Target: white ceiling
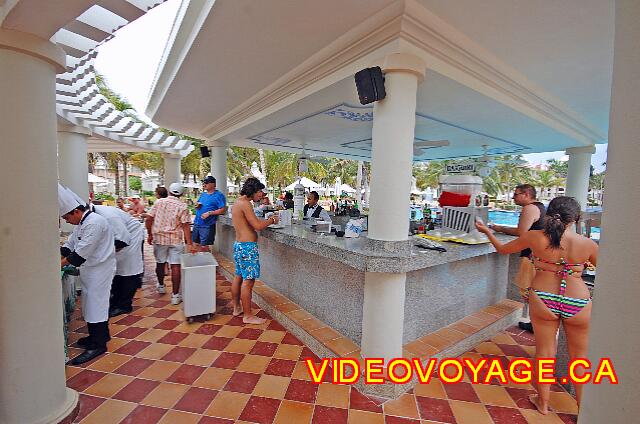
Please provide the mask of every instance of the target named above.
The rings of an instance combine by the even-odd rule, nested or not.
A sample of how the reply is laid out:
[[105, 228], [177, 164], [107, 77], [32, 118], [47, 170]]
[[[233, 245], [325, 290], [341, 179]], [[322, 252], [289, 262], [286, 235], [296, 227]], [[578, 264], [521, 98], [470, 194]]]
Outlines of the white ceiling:
[[[613, 33], [613, 0], [526, 1], [522, 0], [420, 0], [392, 1], [328, 0], [320, 2], [217, 0], [209, 12], [205, 7], [185, 11], [186, 18], [171, 39], [176, 39], [158, 75], [147, 112], [157, 124], [197, 137], [214, 137], [234, 144], [296, 151], [304, 142], [305, 148], [327, 155], [367, 159], [371, 132], [371, 120], [351, 120], [339, 116], [372, 112], [359, 106], [353, 82], [353, 71], [396, 48], [410, 46], [417, 55], [438, 45], [385, 35], [386, 28], [397, 24], [402, 32], [412, 21], [390, 19], [411, 12], [413, 16], [423, 16], [429, 27], [448, 37], [444, 42], [456, 46], [455, 54], [473, 58], [475, 69], [464, 69], [464, 57], [453, 66], [433, 51], [425, 52], [429, 69], [425, 81], [419, 86], [416, 125], [416, 140], [450, 140], [451, 146], [428, 150], [415, 160], [480, 155], [483, 143], [490, 146], [492, 154], [553, 151], [606, 141], [610, 94]], [[349, 54], [353, 56], [324, 73], [324, 65]], [[378, 35], [380, 41], [356, 53], [352, 52]], [[488, 74], [475, 75], [477, 69]]]

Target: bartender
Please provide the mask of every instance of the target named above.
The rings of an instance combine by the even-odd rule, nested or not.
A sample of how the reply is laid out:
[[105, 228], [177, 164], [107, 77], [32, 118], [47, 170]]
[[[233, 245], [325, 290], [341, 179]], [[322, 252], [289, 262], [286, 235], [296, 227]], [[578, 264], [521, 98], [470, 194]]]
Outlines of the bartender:
[[60, 215], [67, 223], [77, 226], [73, 232], [60, 250], [61, 254], [61, 268], [70, 264], [80, 269], [80, 279], [82, 290], [82, 312], [87, 325], [89, 335], [78, 340], [78, 344], [85, 347], [85, 351], [70, 362], [73, 365], [78, 365], [89, 361], [101, 355], [107, 351], [107, 343], [110, 339], [108, 324], [109, 300], [111, 286], [116, 270], [116, 261], [113, 232], [106, 219], [90, 210], [88, 206], [79, 200], [78, 196], [70, 193], [69, 189], [59, 186], [58, 192]]
[[311, 191], [307, 197], [307, 202], [303, 209], [303, 216], [306, 218], [314, 218], [318, 220], [326, 221], [331, 222], [331, 218], [326, 210], [323, 209], [318, 203], [319, 199], [319, 195], [317, 191]]

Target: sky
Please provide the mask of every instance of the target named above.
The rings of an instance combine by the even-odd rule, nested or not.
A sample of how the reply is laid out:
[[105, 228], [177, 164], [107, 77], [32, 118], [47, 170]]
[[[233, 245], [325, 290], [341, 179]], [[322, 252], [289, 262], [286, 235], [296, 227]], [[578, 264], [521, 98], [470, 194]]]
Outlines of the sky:
[[[180, 0], [169, 0], [163, 4], [153, 9], [139, 19], [119, 30], [114, 38], [101, 46], [95, 62], [96, 69], [104, 76], [110, 88], [128, 100], [134, 107], [142, 119], [151, 122], [144, 114], [153, 80], [176, 14], [180, 4]], [[546, 163], [549, 159], [567, 160], [564, 151], [523, 155], [525, 159], [533, 165]], [[592, 164], [598, 173], [604, 169], [603, 164], [606, 160], [606, 145], [596, 145], [596, 152], [592, 157]]]

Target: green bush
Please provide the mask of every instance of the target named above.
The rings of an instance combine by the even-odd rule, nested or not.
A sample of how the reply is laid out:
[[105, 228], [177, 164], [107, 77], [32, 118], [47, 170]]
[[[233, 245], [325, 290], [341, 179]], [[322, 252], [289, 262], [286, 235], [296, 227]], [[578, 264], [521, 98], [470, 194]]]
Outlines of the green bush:
[[142, 186], [142, 182], [140, 177], [134, 176], [129, 176], [129, 186], [131, 190], [137, 191], [141, 190]]
[[146, 197], [151, 197], [155, 196], [155, 192], [153, 191], [144, 190], [143, 192], [142, 190], [142, 195]]
[[111, 200], [111, 201], [115, 200], [115, 196], [109, 193], [97, 193], [94, 195], [94, 199], [97, 200]]

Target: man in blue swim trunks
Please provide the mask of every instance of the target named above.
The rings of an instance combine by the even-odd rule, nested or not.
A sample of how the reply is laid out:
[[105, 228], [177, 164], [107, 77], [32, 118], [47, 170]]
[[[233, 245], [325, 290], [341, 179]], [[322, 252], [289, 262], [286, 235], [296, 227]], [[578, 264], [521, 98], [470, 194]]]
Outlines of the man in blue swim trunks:
[[216, 190], [216, 179], [212, 176], [207, 176], [203, 181], [204, 191], [197, 200], [196, 209], [196, 213], [192, 235], [192, 240], [198, 251], [209, 251], [210, 247], [214, 244], [216, 232], [216, 225], [217, 217], [226, 213], [226, 199], [223, 193]]
[[257, 178], [251, 177], [244, 182], [238, 198], [233, 206], [232, 220], [236, 235], [236, 241], [234, 245], [235, 276], [232, 285], [232, 299], [234, 308], [233, 315], [238, 316], [244, 313], [243, 322], [247, 324], [263, 324], [266, 320], [253, 315], [251, 309], [252, 289], [256, 278], [260, 277], [260, 268], [257, 238], [257, 232], [266, 229], [269, 225], [278, 223], [279, 219], [277, 215], [273, 215], [269, 219], [263, 220], [257, 218], [253, 209], [252, 202], [259, 203], [265, 194], [263, 190], [265, 186]]

